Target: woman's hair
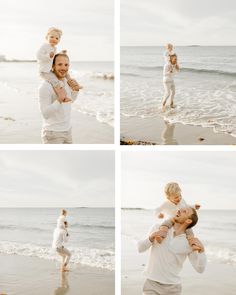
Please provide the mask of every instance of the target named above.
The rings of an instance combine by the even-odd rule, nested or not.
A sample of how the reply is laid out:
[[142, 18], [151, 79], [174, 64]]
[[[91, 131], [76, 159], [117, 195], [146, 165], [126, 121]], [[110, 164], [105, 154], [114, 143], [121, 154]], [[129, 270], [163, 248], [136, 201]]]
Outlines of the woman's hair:
[[49, 28], [47, 32], [46, 37], [46, 39], [48, 35], [53, 32], [55, 32], [59, 35], [60, 39], [62, 35], [62, 30], [59, 29], [54, 27], [50, 27], [52, 28]]
[[54, 66], [56, 61], [56, 58], [59, 56], [63, 56], [67, 58], [69, 61], [69, 56], [65, 53], [63, 52], [59, 52], [61, 53], [56, 54], [53, 59], [52, 65]]
[[169, 183], [167, 183], [165, 187], [165, 193], [168, 197], [171, 196], [180, 196], [181, 198], [181, 190], [178, 184], [179, 183], [171, 182]]

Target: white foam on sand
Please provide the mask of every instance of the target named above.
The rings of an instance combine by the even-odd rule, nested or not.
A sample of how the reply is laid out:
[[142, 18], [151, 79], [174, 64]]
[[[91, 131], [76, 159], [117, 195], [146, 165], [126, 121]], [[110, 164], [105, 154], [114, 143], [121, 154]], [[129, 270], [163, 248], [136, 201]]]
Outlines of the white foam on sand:
[[[74, 264], [81, 264], [86, 265], [92, 267], [102, 268], [103, 269], [114, 270], [115, 252], [109, 249], [105, 250], [98, 249], [94, 249], [82, 247], [68, 247], [69, 251], [71, 251], [72, 255], [70, 262]], [[18, 243], [14, 242], [2, 241], [0, 243], [0, 253], [6, 254], [35, 257], [41, 258], [47, 260], [53, 260], [60, 261], [60, 258], [52, 248], [46, 247], [37, 246], [29, 243], [23, 244]]]

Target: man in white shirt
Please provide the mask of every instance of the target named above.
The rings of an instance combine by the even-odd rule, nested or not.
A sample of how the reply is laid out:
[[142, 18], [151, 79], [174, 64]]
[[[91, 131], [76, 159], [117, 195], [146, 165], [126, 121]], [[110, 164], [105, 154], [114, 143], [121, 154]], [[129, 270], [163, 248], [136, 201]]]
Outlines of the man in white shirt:
[[64, 223], [64, 225], [60, 225], [60, 226], [55, 228], [53, 236], [52, 248], [62, 257], [62, 262], [61, 271], [64, 272], [69, 270], [66, 267], [68, 264], [71, 257], [71, 254], [69, 250], [64, 247], [64, 242], [65, 244], [68, 240], [69, 235], [67, 230], [68, 224], [66, 220]]
[[60, 53], [55, 56], [53, 61], [52, 70], [55, 75], [60, 81], [64, 83], [64, 88], [66, 92], [68, 98], [72, 101], [64, 103], [62, 98], [56, 95], [52, 85], [48, 82], [44, 81], [39, 90], [39, 101], [41, 113], [43, 117], [42, 139], [43, 143], [48, 144], [71, 144], [72, 142], [71, 112], [71, 102], [74, 102], [76, 100], [80, 86], [76, 81], [72, 79], [67, 81], [65, 78], [68, 72], [70, 64], [69, 63], [69, 57], [64, 53]]
[[205, 270], [206, 262], [206, 257], [202, 243], [197, 238], [193, 238], [191, 242], [192, 244], [197, 246], [199, 250], [194, 252], [187, 241], [185, 232], [187, 228], [193, 227], [198, 221], [196, 210], [190, 207], [186, 207], [179, 210], [174, 218], [175, 222], [174, 226], [168, 231], [167, 235], [160, 244], [156, 242], [156, 237], [160, 238], [159, 224], [155, 223], [150, 230], [146, 238], [138, 242], [138, 249], [140, 253], [150, 249], [148, 260], [145, 271], [146, 280], [143, 289], [143, 295], [181, 295], [181, 279], [179, 274], [182, 269], [184, 261], [188, 257], [192, 265], [197, 272], [201, 273]]

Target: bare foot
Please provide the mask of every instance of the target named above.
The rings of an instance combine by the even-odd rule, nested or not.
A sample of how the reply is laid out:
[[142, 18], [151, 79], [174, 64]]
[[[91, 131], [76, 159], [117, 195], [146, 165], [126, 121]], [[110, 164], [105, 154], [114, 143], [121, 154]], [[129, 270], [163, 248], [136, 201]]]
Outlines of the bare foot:
[[61, 270], [61, 272], [69, 272], [69, 269], [65, 267], [62, 267]]

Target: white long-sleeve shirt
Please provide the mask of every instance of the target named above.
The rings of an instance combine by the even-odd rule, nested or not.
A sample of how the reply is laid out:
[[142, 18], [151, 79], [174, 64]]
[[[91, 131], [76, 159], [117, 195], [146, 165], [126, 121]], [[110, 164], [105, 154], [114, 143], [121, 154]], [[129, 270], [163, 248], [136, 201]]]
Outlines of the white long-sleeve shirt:
[[176, 67], [177, 66], [173, 65], [169, 62], [168, 62], [164, 65], [163, 74], [163, 82], [173, 82], [174, 80], [174, 74], [177, 72]]
[[184, 199], [182, 198], [178, 204], [176, 205], [170, 201], [168, 200], [164, 201], [161, 206], [156, 208], [154, 212], [155, 216], [159, 217], [157, 216], [161, 213], [162, 213], [166, 216], [164, 216], [165, 219], [169, 218], [174, 217], [178, 209], [184, 208], [188, 206]]
[[205, 270], [206, 264], [206, 256], [204, 252], [202, 253], [193, 252], [186, 238], [186, 234], [182, 234], [174, 237], [174, 231], [172, 227], [168, 232], [167, 237], [163, 240], [161, 244], [157, 243], [151, 243], [149, 239], [150, 234], [154, 232], [159, 230], [159, 224], [154, 224], [151, 228], [147, 236], [142, 240], [138, 242], [138, 248], [139, 252], [143, 252], [150, 249], [148, 260], [144, 273], [144, 274], [148, 279], [159, 282], [163, 284], [181, 284], [180, 271], [182, 270], [183, 264], [187, 257], [190, 261], [193, 267], [197, 272], [201, 273]]
[[53, 58], [54, 57], [50, 58], [50, 53], [53, 52], [55, 56], [57, 50], [55, 46], [52, 46], [48, 43], [44, 43], [39, 49], [37, 53], [37, 59], [39, 67], [39, 72], [44, 72], [48, 73], [51, 71], [52, 67]]
[[60, 248], [68, 241], [68, 233], [66, 229], [61, 227], [57, 228], [56, 227], [53, 234], [53, 238], [52, 247], [53, 249]]
[[[41, 86], [39, 90], [39, 102], [41, 113], [43, 117], [43, 129], [51, 131], [68, 131], [71, 127], [71, 103], [61, 103], [59, 102], [51, 84], [45, 80]], [[77, 91], [72, 91], [64, 78], [64, 88], [67, 94], [67, 97], [75, 101], [77, 97], [78, 93]]]

